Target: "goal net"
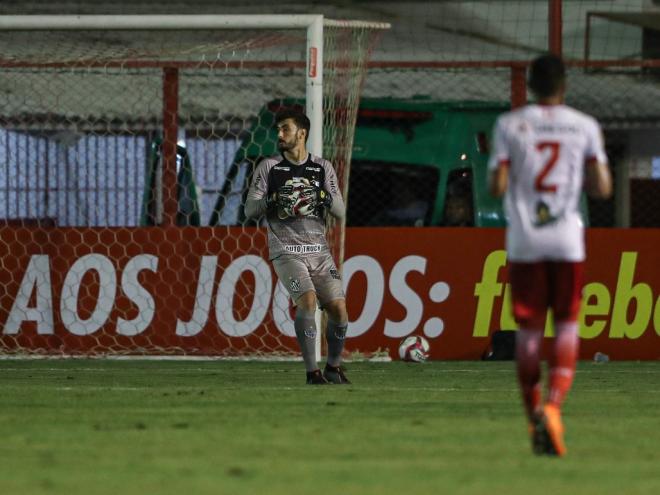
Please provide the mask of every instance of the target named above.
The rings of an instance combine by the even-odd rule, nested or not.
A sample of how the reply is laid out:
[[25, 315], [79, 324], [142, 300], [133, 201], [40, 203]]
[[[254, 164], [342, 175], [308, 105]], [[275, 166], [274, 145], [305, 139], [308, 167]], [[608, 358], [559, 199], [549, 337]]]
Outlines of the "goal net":
[[[304, 109], [312, 121], [309, 149], [334, 163], [345, 198], [356, 115], [368, 57], [384, 24], [325, 20], [320, 16], [101, 16], [63, 17], [5, 17], [0, 24], [3, 107], [0, 111], [0, 257], [2, 273], [0, 355], [23, 354], [63, 355], [158, 354], [231, 356], [286, 355], [297, 351], [290, 299], [269, 265], [264, 227], [244, 218], [243, 204], [253, 169], [260, 159], [276, 153], [276, 137], [272, 127], [275, 112], [290, 106]], [[332, 251], [340, 262], [343, 255], [343, 224], [332, 224], [329, 229]]]

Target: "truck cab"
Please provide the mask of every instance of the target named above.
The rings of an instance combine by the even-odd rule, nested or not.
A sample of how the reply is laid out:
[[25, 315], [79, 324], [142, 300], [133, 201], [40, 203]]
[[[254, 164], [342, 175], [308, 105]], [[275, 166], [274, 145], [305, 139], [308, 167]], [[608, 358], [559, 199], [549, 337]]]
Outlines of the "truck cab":
[[501, 201], [490, 197], [487, 188], [487, 167], [490, 137], [497, 116], [508, 109], [507, 105], [495, 103], [440, 102], [420, 98], [411, 100], [363, 100], [358, 113], [352, 159], [348, 196], [349, 207], [347, 225], [410, 226], [504, 226], [504, 219]]

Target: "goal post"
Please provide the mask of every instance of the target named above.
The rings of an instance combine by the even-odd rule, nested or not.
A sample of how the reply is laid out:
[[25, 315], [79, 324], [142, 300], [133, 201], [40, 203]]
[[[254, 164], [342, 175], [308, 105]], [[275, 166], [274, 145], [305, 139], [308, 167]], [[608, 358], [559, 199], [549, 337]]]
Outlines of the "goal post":
[[[0, 16], [0, 39], [6, 48], [0, 56], [0, 89], [12, 96], [0, 113], [0, 153], [7, 158], [5, 178], [0, 177], [0, 253], [5, 271], [0, 316], [6, 322], [0, 335], [0, 353], [81, 354], [183, 354], [228, 356], [297, 354], [288, 298], [268, 265], [264, 229], [243, 221], [239, 208], [256, 161], [273, 150], [273, 144], [259, 128], [262, 111], [273, 101], [302, 101], [312, 124], [308, 146], [311, 152], [334, 162], [345, 197], [357, 106], [370, 52], [384, 23], [327, 20], [320, 15], [165, 15], [131, 16]], [[199, 199], [200, 228], [182, 226], [182, 194]], [[143, 196], [162, 210], [153, 227], [140, 227]], [[243, 160], [226, 188], [221, 187], [235, 156], [244, 149], [258, 150]], [[226, 193], [224, 212], [214, 227], [206, 227], [216, 197]], [[342, 256], [343, 225], [332, 225], [329, 234], [334, 255]], [[160, 166], [154, 182], [147, 175]], [[184, 167], [186, 185], [178, 184]], [[153, 182], [155, 194], [144, 194]]]
[[[306, 113], [312, 123], [307, 145], [311, 152], [319, 156], [323, 155], [323, 39], [324, 15], [156, 15], [152, 16], [136, 15], [113, 16], [109, 15], [41, 15], [37, 16], [25, 15], [14, 16], [0, 16], [0, 31], [33, 31], [130, 30], [187, 30], [249, 29], [258, 30], [301, 28], [306, 29]], [[173, 124], [166, 128], [163, 146], [166, 151], [164, 161], [172, 169], [175, 162], [176, 108], [166, 108], [165, 110], [169, 115], [166, 120]], [[176, 99], [172, 104], [172, 85], [176, 83], [176, 71], [164, 67], [164, 101], [166, 105], [170, 103], [176, 107]], [[346, 28], [359, 27], [374, 29], [388, 29], [389, 25], [382, 23], [372, 23], [345, 21], [328, 21], [329, 26]], [[167, 223], [174, 225], [176, 215], [174, 194], [166, 192], [164, 203], [172, 205], [166, 213]], [[175, 180], [171, 178], [166, 183], [174, 189]]]

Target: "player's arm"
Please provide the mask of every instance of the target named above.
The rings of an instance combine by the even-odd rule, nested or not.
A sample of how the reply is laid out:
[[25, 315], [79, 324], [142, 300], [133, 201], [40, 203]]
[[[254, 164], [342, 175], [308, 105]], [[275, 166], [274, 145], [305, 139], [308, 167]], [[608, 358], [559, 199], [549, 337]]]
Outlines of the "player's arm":
[[594, 198], [605, 199], [611, 196], [612, 192], [612, 179], [606, 156], [604, 149], [604, 141], [602, 133], [598, 125], [594, 123], [594, 128], [590, 134], [589, 148], [587, 152], [585, 178], [585, 187], [587, 194]]
[[495, 126], [493, 141], [493, 150], [489, 158], [488, 167], [489, 172], [488, 179], [488, 186], [490, 194], [495, 197], [499, 197], [503, 196], [507, 189], [508, 185], [509, 171], [510, 161], [504, 134], [504, 125], [502, 120], [498, 119]]
[[253, 175], [252, 182], [249, 189], [244, 209], [245, 214], [247, 218], [255, 218], [264, 215], [269, 209], [287, 206], [290, 202], [293, 191], [292, 186], [285, 185], [280, 187], [278, 191], [268, 191], [268, 174], [270, 169], [267, 158], [259, 163]]
[[254, 218], [262, 216], [271, 206], [272, 200], [268, 196], [268, 173], [267, 160], [262, 160], [257, 166], [253, 175], [251, 184], [248, 193], [244, 209], [245, 214], [247, 218]]
[[322, 189], [319, 192], [319, 201], [333, 217], [340, 219], [345, 217], [345, 206], [341, 192], [339, 188], [336, 174], [334, 168], [327, 160], [324, 165], [325, 171], [325, 182]]
[[599, 199], [606, 199], [610, 197], [612, 193], [612, 179], [609, 167], [606, 163], [595, 160], [590, 160], [587, 162], [586, 169], [585, 183], [587, 194], [592, 197]]
[[503, 163], [496, 168], [490, 172], [489, 179], [489, 191], [491, 195], [498, 198], [503, 196], [507, 189], [508, 185], [508, 178], [509, 168], [508, 164]]

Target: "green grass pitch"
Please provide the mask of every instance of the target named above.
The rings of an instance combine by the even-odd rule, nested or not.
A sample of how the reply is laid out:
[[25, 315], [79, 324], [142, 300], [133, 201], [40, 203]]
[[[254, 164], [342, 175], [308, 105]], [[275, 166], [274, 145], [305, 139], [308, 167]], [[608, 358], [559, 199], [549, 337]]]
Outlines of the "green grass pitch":
[[354, 363], [347, 366], [353, 386], [305, 387], [302, 363], [202, 361], [22, 360], [0, 360], [0, 494], [184, 494], [288, 494], [382, 495], [387, 494], [610, 494], [660, 494], [660, 362], [581, 362], [565, 411], [568, 456], [562, 459], [532, 456], [529, 444], [512, 363], [434, 362], [421, 365], [401, 363]]

